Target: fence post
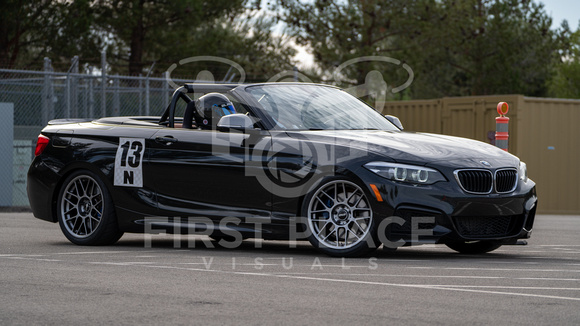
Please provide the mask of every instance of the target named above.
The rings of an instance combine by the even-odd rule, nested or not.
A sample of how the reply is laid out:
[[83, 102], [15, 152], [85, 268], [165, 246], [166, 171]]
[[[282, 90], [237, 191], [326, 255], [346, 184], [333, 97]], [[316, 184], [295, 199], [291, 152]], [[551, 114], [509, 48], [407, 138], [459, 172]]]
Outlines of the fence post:
[[89, 100], [88, 101], [87, 118], [91, 118], [91, 120], [94, 116], [94, 93], [93, 72], [93, 67], [91, 66], [89, 71], [88, 82], [88, 96]]
[[139, 74], [139, 85], [138, 89], [139, 99], [139, 103], [138, 107], [139, 115], [143, 115], [143, 78], [142, 74]]
[[51, 75], [49, 74], [52, 70], [51, 64], [51, 60], [45, 56], [44, 61], [44, 66], [43, 71], [45, 72], [43, 85], [42, 92], [42, 118], [41, 125], [43, 126], [47, 124], [51, 117], [52, 110], [52, 106], [54, 105], [53, 99], [53, 95], [51, 91], [52, 87], [51, 82], [52, 82]]
[[119, 75], [115, 74], [113, 78], [114, 78], [113, 83], [114, 88], [113, 103], [113, 116], [119, 116], [120, 114], [120, 93], [119, 95], [120, 87], [120, 79]]
[[162, 96], [163, 101], [162, 106], [163, 107], [169, 104], [169, 92], [171, 91], [169, 88], [169, 83], [168, 83], [170, 76], [169, 78], [169, 73], [170, 72], [166, 71], [164, 73], [164, 81], [160, 82], [162, 83], [162, 88], [161, 86], [163, 97]]
[[145, 115], [148, 116], [150, 115], [150, 86], [149, 73], [146, 77], [145, 82]]
[[78, 56], [74, 56], [71, 61], [71, 66], [69, 70], [70, 74], [66, 77], [70, 77], [70, 83], [68, 84], [70, 88], [70, 107], [72, 118], [79, 118], [78, 105], [78, 78], [77, 76], [79, 72], [79, 60]]
[[[88, 83], [82, 83], [85, 85], [80, 85], [78, 91], [79, 89], [79, 95], [82, 100], [82, 104], [79, 108], [79, 118], [88, 118], [89, 104], [88, 87]], [[78, 78], [80, 84], [83, 80], [80, 76]]]
[[70, 76], [70, 69], [69, 69], [66, 75], [65, 80], [65, 92], [64, 96], [65, 102], [65, 110], [63, 119], [64, 118], [71, 118], [71, 92], [70, 87], [71, 89], [70, 83], [71, 85]]
[[107, 81], [106, 66], [106, 52], [104, 49], [101, 54], [101, 117], [105, 117], [107, 116], [106, 109], [106, 85]]
[[14, 160], [13, 156], [16, 151], [14, 151], [14, 103], [0, 103], [0, 140], [0, 151], [3, 155], [0, 155], [0, 180], [1, 187], [0, 188], [0, 206], [13, 206], [13, 192], [15, 188], [14, 179], [15, 175], [13, 171]]

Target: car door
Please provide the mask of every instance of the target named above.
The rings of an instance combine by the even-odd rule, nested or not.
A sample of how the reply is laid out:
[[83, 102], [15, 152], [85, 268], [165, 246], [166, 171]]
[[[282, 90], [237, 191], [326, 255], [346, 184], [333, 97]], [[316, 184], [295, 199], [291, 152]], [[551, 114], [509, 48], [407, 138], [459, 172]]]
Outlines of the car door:
[[225, 216], [242, 218], [253, 217], [269, 217], [271, 213], [271, 191], [256, 178], [257, 170], [262, 168], [261, 164], [254, 164], [261, 159], [250, 159], [253, 148], [257, 145], [270, 142], [271, 138], [267, 131], [254, 130], [249, 133], [225, 132], [210, 130], [163, 128], [148, 140], [149, 158], [151, 177], [155, 186], [160, 214], [166, 216], [208, 217], [217, 220]]

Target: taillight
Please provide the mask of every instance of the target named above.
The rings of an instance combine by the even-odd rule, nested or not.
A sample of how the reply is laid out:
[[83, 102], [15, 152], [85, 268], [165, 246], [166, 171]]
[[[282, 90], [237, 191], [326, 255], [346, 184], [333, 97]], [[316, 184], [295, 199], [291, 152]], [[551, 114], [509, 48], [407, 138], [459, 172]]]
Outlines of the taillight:
[[35, 156], [42, 154], [42, 153], [47, 146], [50, 140], [49, 138], [41, 134], [38, 137], [35, 152]]

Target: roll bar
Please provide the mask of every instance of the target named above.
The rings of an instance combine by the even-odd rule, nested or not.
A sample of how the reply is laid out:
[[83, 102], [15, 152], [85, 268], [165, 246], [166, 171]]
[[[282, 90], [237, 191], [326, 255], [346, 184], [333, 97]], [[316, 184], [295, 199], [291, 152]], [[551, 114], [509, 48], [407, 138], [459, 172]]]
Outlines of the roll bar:
[[221, 93], [226, 92], [239, 86], [239, 84], [206, 84], [188, 83], [176, 89], [174, 92], [170, 103], [161, 117], [158, 123], [159, 125], [167, 124], [168, 127], [174, 128], [175, 111], [177, 102], [181, 97], [186, 103], [190, 103], [193, 100], [186, 94], [193, 93], [201, 93], [203, 94], [211, 92], [217, 92]]

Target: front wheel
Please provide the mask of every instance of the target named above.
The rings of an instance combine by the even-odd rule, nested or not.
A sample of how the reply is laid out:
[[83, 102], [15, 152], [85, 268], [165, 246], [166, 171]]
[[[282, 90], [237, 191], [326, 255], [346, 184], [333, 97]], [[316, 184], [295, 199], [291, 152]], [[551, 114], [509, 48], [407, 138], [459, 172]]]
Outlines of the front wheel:
[[73, 173], [65, 180], [60, 190], [57, 203], [57, 215], [60, 227], [64, 235], [73, 243], [79, 245], [105, 245], [114, 243], [124, 234], [119, 229], [112, 199], [106, 187], [97, 175], [89, 171], [81, 170]]
[[496, 241], [484, 240], [479, 241], [463, 241], [447, 243], [446, 244], [449, 248], [459, 252], [463, 254], [481, 254], [485, 253], [490, 252], [499, 248], [502, 244]]
[[368, 197], [362, 188], [352, 181], [341, 179], [332, 179], [327, 181], [306, 196], [303, 207], [303, 214], [308, 231], [308, 239], [315, 248], [324, 253], [332, 256], [347, 257], [361, 256], [375, 250], [377, 246], [377, 224], [373, 217], [373, 211]]

